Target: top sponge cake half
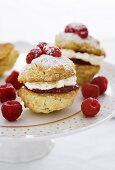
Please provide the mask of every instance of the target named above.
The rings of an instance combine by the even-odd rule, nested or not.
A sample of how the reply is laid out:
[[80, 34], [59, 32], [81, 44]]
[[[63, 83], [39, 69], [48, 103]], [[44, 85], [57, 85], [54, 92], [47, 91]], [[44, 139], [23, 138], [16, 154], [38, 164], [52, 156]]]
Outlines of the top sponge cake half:
[[18, 79], [20, 83], [33, 82], [52, 82], [68, 78], [75, 75], [76, 74], [75, 69], [75, 67], [71, 60], [70, 60], [66, 57], [63, 56], [59, 58], [54, 57], [47, 55], [43, 55], [38, 58], [33, 60], [31, 64], [27, 64], [23, 70], [21, 72], [18, 78]]

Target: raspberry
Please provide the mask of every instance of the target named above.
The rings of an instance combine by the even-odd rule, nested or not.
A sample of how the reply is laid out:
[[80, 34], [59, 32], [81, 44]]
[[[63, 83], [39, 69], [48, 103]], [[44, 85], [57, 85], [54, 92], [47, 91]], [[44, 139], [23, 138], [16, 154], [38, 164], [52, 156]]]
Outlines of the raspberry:
[[41, 42], [36, 46], [39, 47], [42, 51], [44, 47], [44, 46], [49, 45], [45, 42]]
[[18, 119], [22, 112], [22, 106], [19, 102], [15, 101], [6, 101], [8, 102], [4, 102], [1, 108], [2, 114], [5, 119], [9, 121], [14, 121]]
[[65, 28], [65, 32], [68, 33], [69, 32], [70, 33], [74, 33], [78, 35], [82, 38], [87, 38], [88, 36], [88, 30], [86, 26], [84, 24], [80, 23], [74, 23], [67, 25]]
[[5, 102], [9, 100], [15, 100], [16, 98], [16, 91], [12, 84], [7, 83], [3, 85], [0, 85], [0, 100], [1, 102]]
[[28, 54], [26, 58], [27, 65], [28, 64], [30, 64], [31, 63], [33, 59], [37, 58], [41, 55], [43, 54], [41, 49], [38, 47], [36, 49], [32, 49]]
[[108, 80], [105, 78], [107, 77], [99, 76], [95, 78], [91, 81], [91, 85], [92, 84], [98, 85], [100, 90], [100, 94], [102, 94], [106, 91], [108, 84]]
[[81, 107], [81, 109], [83, 113], [86, 117], [94, 117], [100, 110], [100, 102], [99, 104], [98, 100], [94, 99], [90, 97], [86, 99], [82, 102]]
[[50, 55], [56, 57], [61, 57], [61, 53], [62, 54], [59, 48], [57, 47], [52, 46], [48, 45], [46, 45], [45, 47], [44, 45], [43, 52], [45, 54]]
[[19, 72], [14, 70], [7, 78], [6, 81], [6, 83], [9, 83], [13, 85], [16, 90], [20, 89], [21, 88], [23, 84], [18, 82], [18, 80]]
[[96, 85], [87, 83], [82, 85], [82, 90], [81, 88], [84, 99], [85, 98], [91, 97], [96, 98], [98, 97], [100, 92], [99, 91], [99, 87]]

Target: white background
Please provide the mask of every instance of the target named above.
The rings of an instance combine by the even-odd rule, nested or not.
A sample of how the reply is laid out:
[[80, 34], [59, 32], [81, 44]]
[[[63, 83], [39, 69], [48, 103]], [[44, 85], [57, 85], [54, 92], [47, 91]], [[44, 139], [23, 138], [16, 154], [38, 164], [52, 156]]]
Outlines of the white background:
[[31, 42], [36, 42], [44, 40], [45, 41], [53, 41], [55, 34], [64, 29], [65, 25], [71, 22], [82, 22], [87, 25], [91, 34], [98, 38], [108, 37], [110, 38], [115, 37], [115, 0], [0, 0], [0, 37], [1, 41], [23, 40], [27, 40]]
[[[88, 26], [90, 34], [99, 39], [102, 43], [107, 52], [107, 60], [110, 62], [115, 63], [114, 49], [115, 49], [115, 0], [0, 0], [0, 42], [4, 42], [9, 41], [13, 42], [22, 41], [27, 41], [31, 43], [37, 43], [41, 41], [53, 42], [55, 34], [63, 30], [65, 25], [71, 22], [82, 22]], [[115, 119], [111, 119], [111, 120], [98, 127], [72, 136], [61, 138], [56, 140], [56, 144], [50, 155], [41, 160], [26, 164], [19, 164], [12, 165], [0, 163], [0, 170], [32, 170], [36, 169], [43, 170], [94, 170], [115, 170]]]

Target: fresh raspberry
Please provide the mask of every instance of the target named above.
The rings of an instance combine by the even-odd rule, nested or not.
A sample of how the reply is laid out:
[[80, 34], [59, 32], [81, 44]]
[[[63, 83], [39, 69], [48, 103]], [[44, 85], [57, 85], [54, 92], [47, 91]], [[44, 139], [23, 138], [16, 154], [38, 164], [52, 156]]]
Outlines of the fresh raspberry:
[[92, 84], [87, 83], [82, 85], [82, 90], [81, 88], [84, 99], [85, 98], [91, 97], [94, 98], [97, 98], [98, 97], [100, 92], [99, 91], [99, 86]]
[[18, 80], [19, 72], [14, 70], [7, 78], [6, 81], [6, 83], [9, 83], [13, 85], [16, 90], [20, 89], [21, 88], [23, 84], [18, 82]]
[[81, 109], [83, 113], [86, 117], [94, 117], [100, 110], [100, 103], [98, 102], [99, 101], [93, 98], [90, 97], [86, 99], [82, 102], [81, 107]]
[[99, 76], [95, 78], [91, 81], [91, 84], [95, 84], [99, 86], [100, 92], [100, 94], [103, 94], [106, 90], [108, 85], [108, 81], [106, 77], [102, 76]]
[[5, 102], [9, 100], [15, 100], [16, 98], [16, 91], [12, 84], [7, 83], [3, 85], [0, 85], [0, 100], [1, 102]]
[[88, 30], [86, 26], [84, 24], [80, 23], [74, 23], [67, 25], [65, 28], [65, 32], [68, 33], [74, 33], [78, 35], [82, 38], [87, 38], [88, 36]]
[[41, 49], [38, 47], [36, 49], [32, 49], [28, 54], [26, 58], [27, 65], [28, 64], [30, 64], [31, 63], [33, 59], [37, 58], [41, 55], [43, 54]]
[[9, 121], [14, 121], [18, 119], [22, 112], [22, 106], [19, 102], [15, 101], [6, 101], [8, 102], [4, 102], [1, 108], [2, 114], [5, 119]]
[[56, 57], [61, 57], [62, 54], [59, 48], [58, 47], [50, 46], [51, 45], [46, 45], [45, 47], [44, 45], [43, 52], [45, 54], [50, 55]]
[[45, 46], [49, 44], [45, 42], [41, 42], [36, 46], [39, 47], [42, 51], [44, 47]]

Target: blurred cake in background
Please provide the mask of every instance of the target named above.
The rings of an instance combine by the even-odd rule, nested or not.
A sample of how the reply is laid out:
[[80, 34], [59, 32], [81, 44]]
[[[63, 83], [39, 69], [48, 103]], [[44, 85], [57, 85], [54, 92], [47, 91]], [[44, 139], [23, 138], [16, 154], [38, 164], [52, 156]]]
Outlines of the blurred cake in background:
[[5, 71], [12, 69], [12, 68], [14, 65], [19, 55], [19, 52], [16, 50], [15, 49], [14, 45], [10, 43], [1, 43], [0, 46], [0, 76], [2, 76]]
[[91, 81], [94, 76], [99, 72], [101, 63], [103, 60], [105, 56], [105, 52], [102, 47], [101, 49], [100, 42], [91, 36], [90, 36], [87, 28], [84, 24], [80, 23], [73, 23], [66, 26], [64, 32], [59, 33], [55, 38], [55, 43], [61, 50], [64, 56], [68, 57], [69, 58], [74, 62], [76, 69], [77, 82], [80, 86], [81, 85], [84, 83]]

